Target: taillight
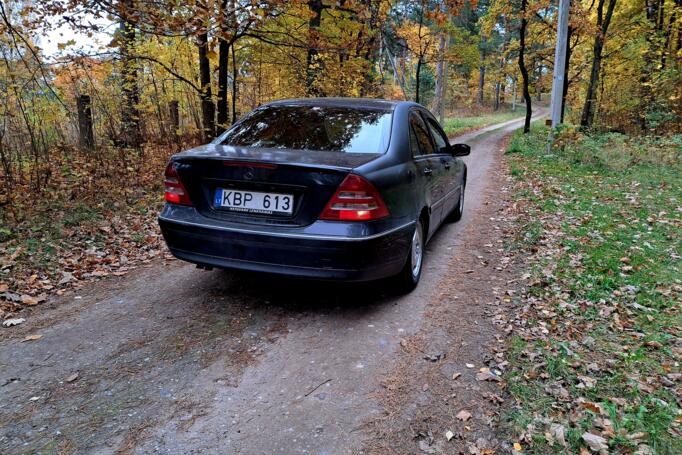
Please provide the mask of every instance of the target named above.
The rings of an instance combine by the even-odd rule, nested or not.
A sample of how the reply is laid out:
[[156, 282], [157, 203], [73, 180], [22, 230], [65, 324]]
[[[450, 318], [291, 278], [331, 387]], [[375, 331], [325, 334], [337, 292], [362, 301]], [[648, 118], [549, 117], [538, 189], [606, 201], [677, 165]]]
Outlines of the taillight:
[[322, 212], [319, 219], [326, 220], [357, 221], [379, 219], [388, 216], [389, 212], [383, 200], [377, 190], [370, 182], [359, 176], [354, 174], [348, 174]]
[[170, 161], [165, 171], [165, 178], [164, 182], [165, 188], [165, 200], [171, 203], [186, 205], [193, 205], [184, 186], [181, 181], [174, 163]]

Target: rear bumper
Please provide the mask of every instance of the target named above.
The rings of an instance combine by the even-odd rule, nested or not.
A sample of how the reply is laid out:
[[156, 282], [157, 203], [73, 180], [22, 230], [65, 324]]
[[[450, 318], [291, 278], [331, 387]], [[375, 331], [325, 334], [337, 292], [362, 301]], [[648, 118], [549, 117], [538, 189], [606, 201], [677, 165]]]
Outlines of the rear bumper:
[[211, 220], [189, 220], [184, 217], [171, 217], [165, 210], [159, 218], [160, 227], [171, 253], [177, 258], [197, 264], [222, 268], [246, 270], [317, 279], [351, 281], [368, 281], [387, 277], [399, 273], [406, 260], [415, 223], [408, 223], [385, 231], [363, 236], [347, 236], [297, 233], [290, 228], [275, 226], [269, 227], [267, 233], [261, 228], [254, 230], [227, 226]]

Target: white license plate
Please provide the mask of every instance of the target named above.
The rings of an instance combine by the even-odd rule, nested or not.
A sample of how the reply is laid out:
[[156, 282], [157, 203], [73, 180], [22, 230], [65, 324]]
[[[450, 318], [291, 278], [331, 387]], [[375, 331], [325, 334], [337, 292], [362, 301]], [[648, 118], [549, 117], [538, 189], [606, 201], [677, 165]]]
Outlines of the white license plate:
[[293, 214], [293, 209], [294, 197], [290, 194], [258, 192], [228, 189], [222, 189], [218, 188], [215, 193], [214, 204], [217, 207], [224, 208], [235, 211], [239, 211], [251, 213], [274, 214]]

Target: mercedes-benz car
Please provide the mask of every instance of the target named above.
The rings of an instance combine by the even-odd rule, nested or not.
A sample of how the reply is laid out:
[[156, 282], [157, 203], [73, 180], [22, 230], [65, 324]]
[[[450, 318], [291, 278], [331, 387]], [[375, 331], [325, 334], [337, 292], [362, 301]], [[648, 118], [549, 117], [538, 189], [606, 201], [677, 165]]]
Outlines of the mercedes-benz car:
[[165, 171], [165, 205], [159, 217], [160, 227], [169, 249], [175, 257], [208, 269], [215, 267], [263, 272], [326, 280], [363, 281], [391, 278], [402, 292], [410, 292], [421, 278], [425, 245], [444, 220], [460, 220], [463, 212], [467, 170], [461, 157], [471, 153], [467, 144], [451, 144], [435, 117], [424, 107], [416, 103], [370, 99], [317, 98], [276, 101], [260, 106], [210, 143], [173, 155]]

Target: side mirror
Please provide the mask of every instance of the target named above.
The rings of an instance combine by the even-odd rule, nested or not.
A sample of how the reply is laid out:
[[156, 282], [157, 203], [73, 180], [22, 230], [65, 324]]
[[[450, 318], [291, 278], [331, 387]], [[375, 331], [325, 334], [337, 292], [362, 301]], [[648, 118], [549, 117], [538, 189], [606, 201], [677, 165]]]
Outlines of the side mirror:
[[466, 156], [470, 155], [471, 148], [468, 144], [460, 143], [456, 144], [454, 144], [450, 147], [451, 153], [454, 157]]

